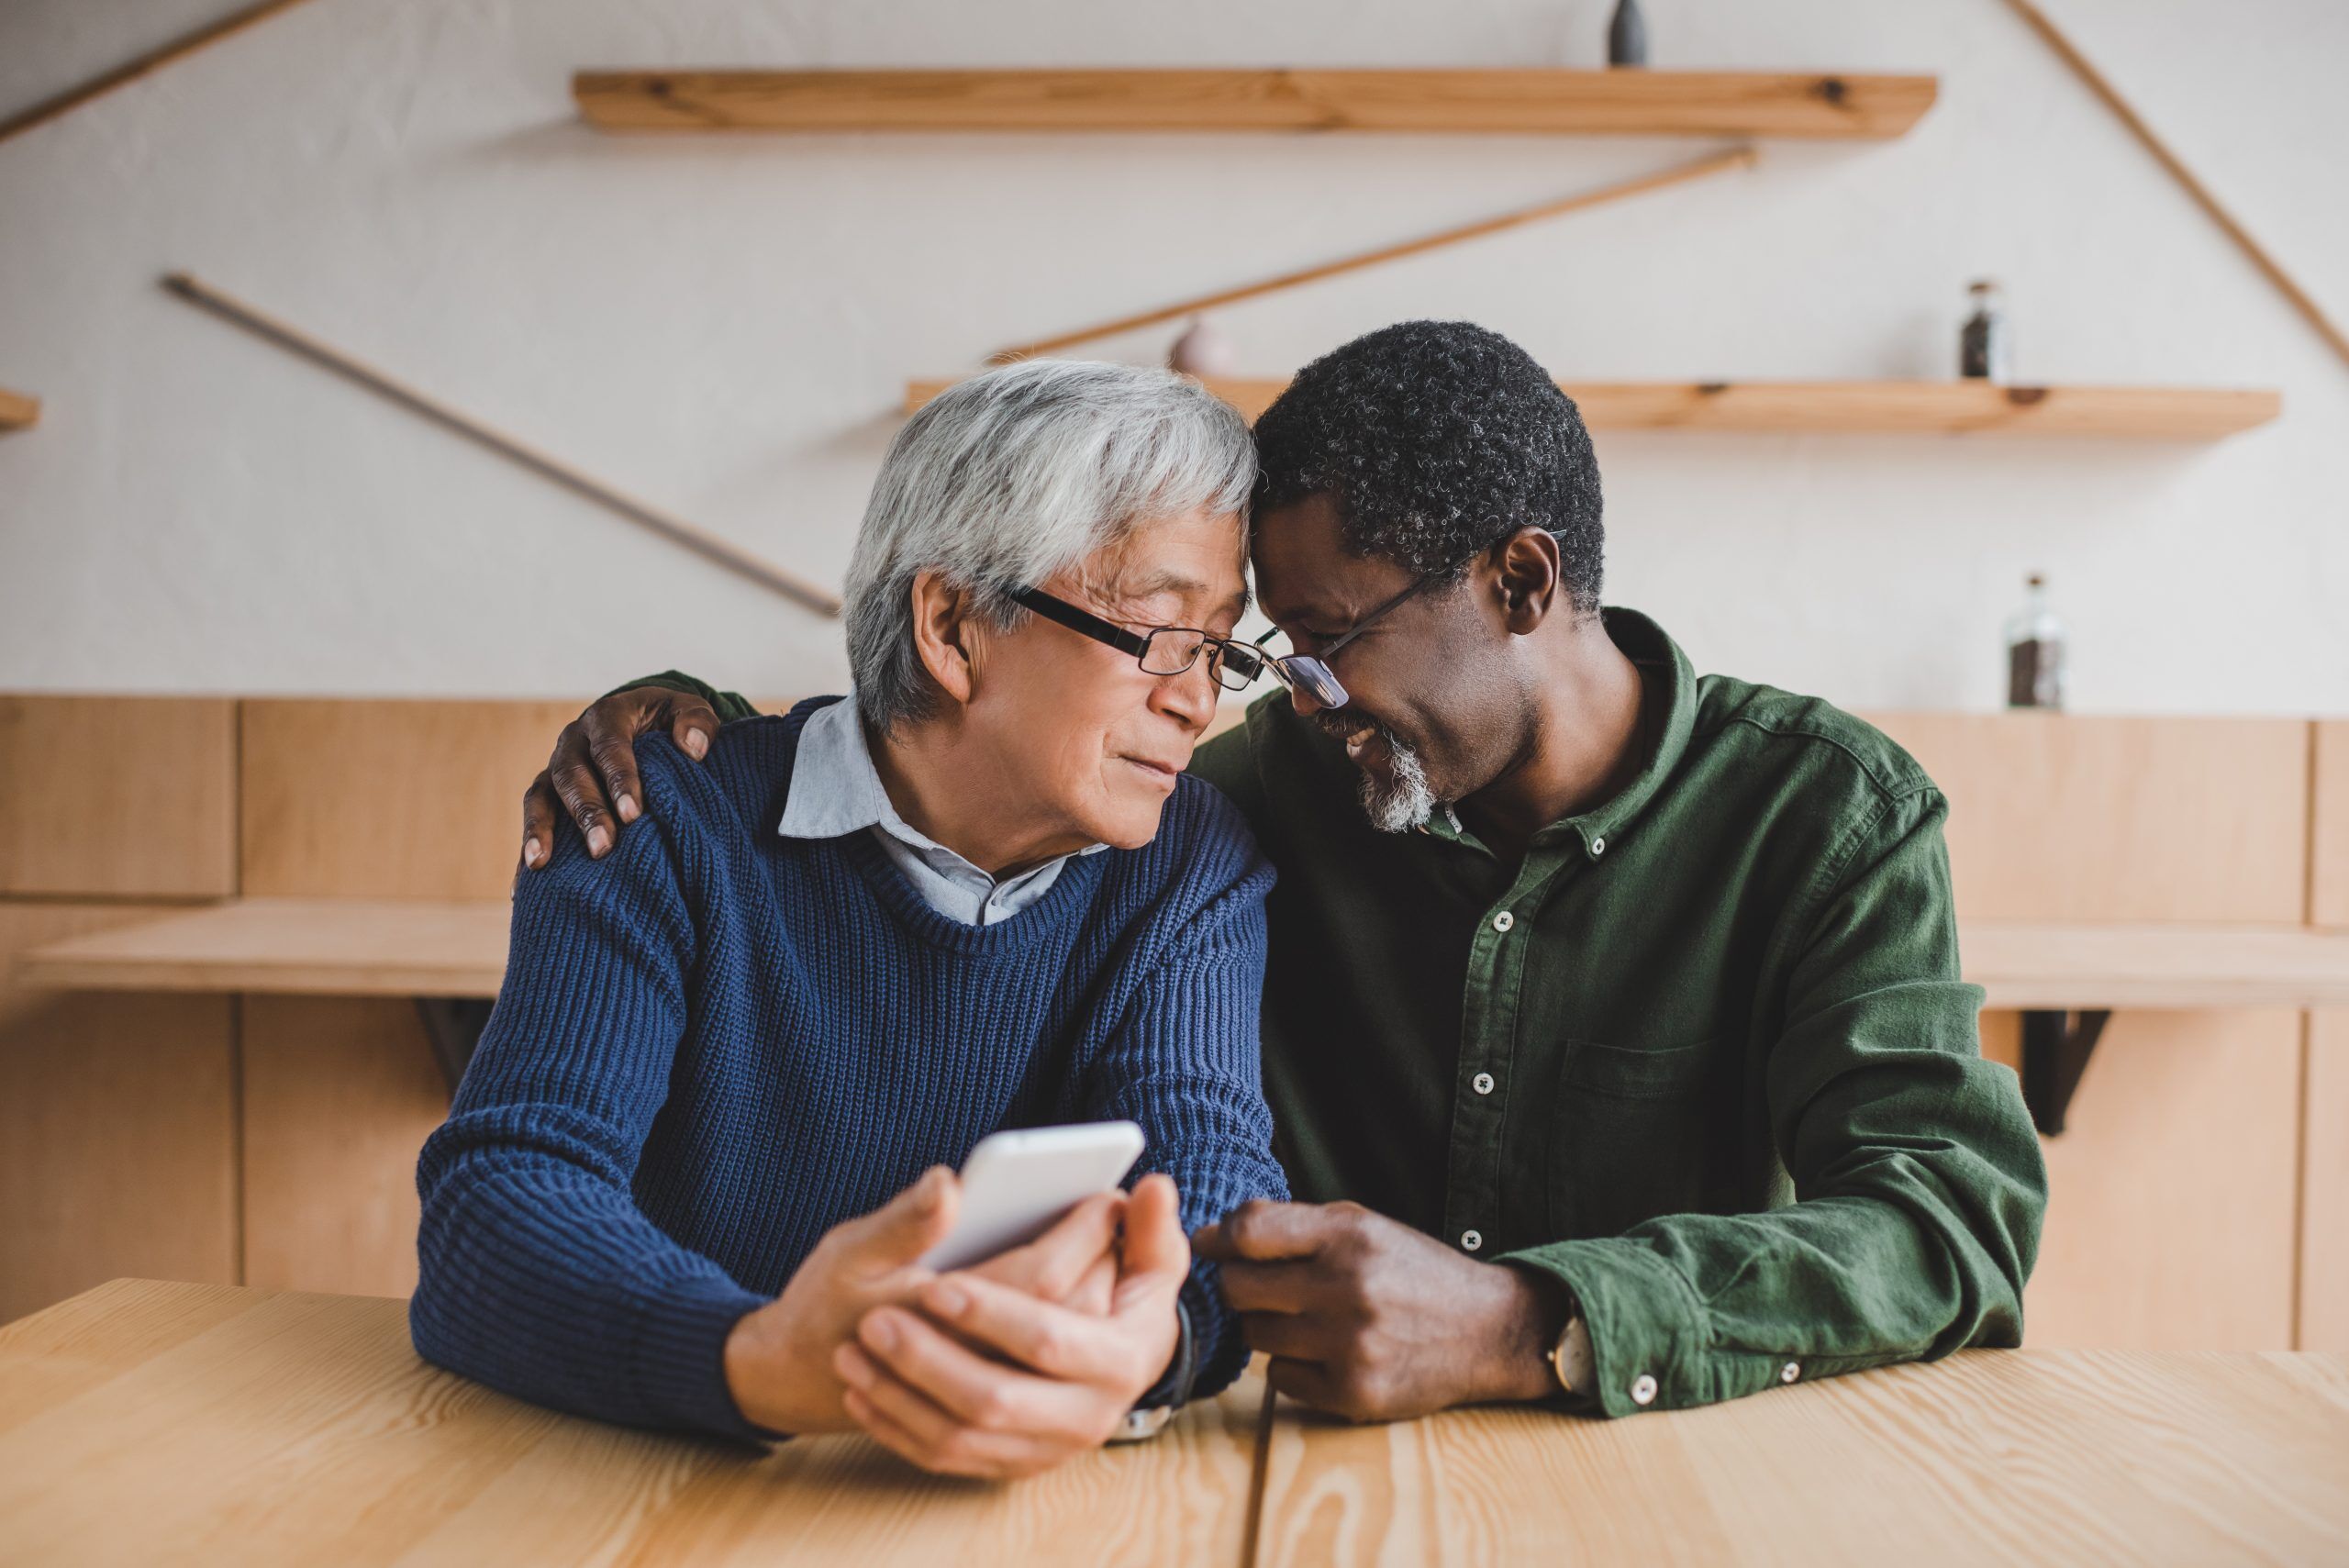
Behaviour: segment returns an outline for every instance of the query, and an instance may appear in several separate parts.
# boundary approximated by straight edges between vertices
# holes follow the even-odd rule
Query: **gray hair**
[[[1027,615],[1008,594],[1040,583],[1152,522],[1200,510],[1244,516],[1257,470],[1253,444],[1242,416],[1196,382],[1167,370],[1041,359],[1008,366],[955,384],[919,410],[896,435],[875,481],[851,562],[843,596],[851,672],[863,716],[883,732],[932,716],[940,696],[916,648],[910,595],[916,576],[926,570],[974,593],[980,616],[1002,630],[1017,627]]]

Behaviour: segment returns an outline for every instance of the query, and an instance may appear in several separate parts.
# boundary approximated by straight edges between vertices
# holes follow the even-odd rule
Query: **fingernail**
[[[526,864],[534,868],[538,866],[543,851],[539,840],[533,837],[526,840],[523,852]]]
[[[959,1318],[970,1307],[970,1295],[961,1284],[949,1281],[941,1281],[932,1287],[930,1294],[930,1304],[935,1310],[949,1318]]]
[[[876,1350],[886,1351],[895,1350],[898,1342],[898,1331],[888,1316],[876,1314],[866,1318],[862,1327],[862,1338]]]
[[[591,856],[600,858],[608,849],[612,840],[610,830],[603,825],[599,824],[589,830],[587,837],[587,842]]]
[[[637,806],[632,797],[625,793],[618,797],[616,805],[617,812],[623,823],[632,823],[639,814]]]
[[[701,760],[706,756],[708,742],[705,735],[697,730],[688,732],[685,746],[691,756],[696,760]]]
[[[846,1383],[855,1385],[862,1385],[869,1376],[868,1364],[851,1344],[843,1343],[836,1349],[832,1359],[835,1372]]]

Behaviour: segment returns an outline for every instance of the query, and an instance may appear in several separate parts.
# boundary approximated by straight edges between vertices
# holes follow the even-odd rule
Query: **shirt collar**
[[[943,858],[992,882],[995,878],[946,846],[941,845],[906,823],[890,800],[874,762],[853,693],[810,713],[802,727],[777,833],[785,838],[814,840],[838,838],[872,828],[913,848],[933,862]],[[1090,855],[1108,846],[1096,843],[1074,853]]]

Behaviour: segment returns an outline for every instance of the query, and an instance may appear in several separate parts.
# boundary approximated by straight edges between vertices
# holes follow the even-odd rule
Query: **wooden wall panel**
[[[2301,923],[2305,917],[2310,727],[2304,720],[2087,717],[2013,714],[1875,714],[1873,721],[1915,755],[1952,800],[1948,835],[1960,917],[1976,919]]]
[[[2349,1353],[2349,1008],[2312,1013],[2305,1121],[2306,1142],[2302,1202],[2299,1349]]]
[[[2032,1346],[2198,1350],[2282,1350],[2291,1345],[2300,1014],[2277,1009],[2242,1012],[2116,1012],[2071,1103],[2065,1133],[2044,1140],[2052,1196],[2039,1262],[2026,1295],[2026,1342]],[[2018,1014],[1995,1013],[1984,1015],[1985,1055],[2013,1064],[2018,1053]]]
[[[444,899],[504,897],[518,862],[522,795],[547,760],[556,736],[583,706],[579,702],[368,701],[252,700],[243,705],[243,891],[250,896],[357,896]]]
[[[448,1113],[448,1093],[412,1004],[389,1000],[250,996],[244,1007],[247,1284],[267,1288],[406,1296],[415,1288],[417,1207],[414,1178],[417,1151]]]
[[[2349,719],[2320,721],[2314,725],[2312,838],[2309,920],[2321,926],[2349,927]]]
[[[16,952],[30,946],[154,916],[155,906],[0,902],[0,1320],[11,1320],[119,1275],[139,1275],[217,1284],[238,1283],[231,997],[36,992],[6,987],[4,978]]]
[[[222,896],[235,893],[235,703],[227,699],[0,695],[0,894],[159,898]]]

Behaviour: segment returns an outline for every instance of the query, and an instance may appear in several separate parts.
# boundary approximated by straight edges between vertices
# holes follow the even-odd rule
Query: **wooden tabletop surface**
[[[408,1346],[403,1302],[120,1280],[0,1329],[0,1563],[472,1563],[1008,1564],[1627,1563],[2341,1562],[2349,1561],[2349,1357],[2286,1353],[1983,1352],[1774,1391],[1733,1405],[1603,1423],[1533,1409],[1465,1411],[1390,1427],[1352,1429],[1265,1403],[1260,1378],[1188,1410],[1154,1442],[1104,1451],[1034,1481],[996,1486],[923,1476],[859,1439],[786,1442],[766,1454],[622,1429],[539,1410],[420,1364]]]

